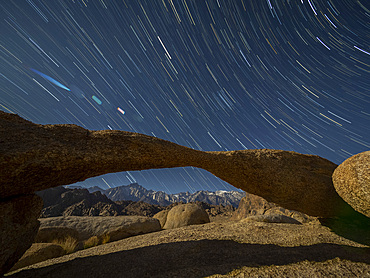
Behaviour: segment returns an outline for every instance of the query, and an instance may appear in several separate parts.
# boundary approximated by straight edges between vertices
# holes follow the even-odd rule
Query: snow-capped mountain
[[[194,193],[184,192],[176,194],[168,194],[162,191],[158,191],[148,190],[136,183],[125,186],[121,186],[104,190],[94,187],[87,189],[91,192],[100,191],[113,201],[129,200],[136,201],[141,201],[152,204],[166,206],[175,202],[183,202],[185,203],[199,201],[214,205],[231,205],[237,208],[241,198],[245,197],[245,192],[233,191],[222,191],[222,190],[214,192],[206,191],[198,191]]]

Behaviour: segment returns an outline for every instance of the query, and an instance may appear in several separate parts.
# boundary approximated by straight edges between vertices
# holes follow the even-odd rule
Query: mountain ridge
[[[173,203],[180,202],[186,203],[199,201],[214,205],[232,205],[233,207],[237,207],[241,199],[245,196],[245,192],[219,190],[214,192],[202,190],[192,193],[186,192],[182,192],[174,194],[170,194],[160,191],[149,190],[145,188],[137,183],[132,183],[130,184],[107,189],[103,189],[97,186],[86,188],[91,193],[99,191],[113,201],[117,201],[128,200],[137,202],[140,201],[155,205],[167,206]],[[69,186],[65,188],[83,188],[78,186]]]

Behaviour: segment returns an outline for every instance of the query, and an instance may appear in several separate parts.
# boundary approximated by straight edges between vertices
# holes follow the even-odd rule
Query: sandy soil
[[[54,277],[58,278],[75,277],[178,277],[258,277],[370,277],[370,247],[339,236],[317,222],[313,222],[302,225],[286,224],[241,222],[230,221],[226,222],[216,222],[200,225],[161,231],[133,237],[99,246],[47,261],[28,267],[9,276],[13,278],[28,277]]]

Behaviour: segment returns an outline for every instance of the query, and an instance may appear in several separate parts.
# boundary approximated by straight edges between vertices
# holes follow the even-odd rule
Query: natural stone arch
[[[153,137],[141,134],[122,131],[91,131],[75,125],[40,125],[27,121],[16,115],[0,112],[0,210],[2,214],[0,218],[1,253],[0,260],[0,275],[8,271],[31,245],[39,227],[38,217],[42,206],[41,200],[33,192],[61,185],[66,185],[104,174],[125,171],[192,166],[204,169],[232,185],[245,191],[262,197],[271,202],[276,203],[288,209],[296,210],[314,216],[331,217],[341,215],[343,210],[354,210],[339,197],[334,189],[331,178],[336,164],[317,156],[277,150],[249,150],[222,152],[204,152],[195,150]]]
[[[39,125],[25,120],[16,115],[0,112],[1,149],[0,166],[0,179],[2,183],[0,194],[1,199],[17,195],[29,194],[39,190],[74,183],[92,177],[108,173],[159,168],[167,168],[191,166],[202,168],[234,186],[252,194],[258,195],[285,208],[300,211],[310,215],[328,217],[336,216],[347,205],[337,194],[332,183],[331,176],[337,165],[318,156],[301,154],[287,151],[265,149],[218,152],[202,152],[151,136],[123,131],[104,130],[100,131],[91,131],[75,125]]]

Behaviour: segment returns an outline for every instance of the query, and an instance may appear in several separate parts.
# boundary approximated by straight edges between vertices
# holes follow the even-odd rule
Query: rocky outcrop
[[[336,168],[333,174],[333,180],[334,186],[339,195],[349,204],[357,211],[363,214],[368,217],[370,217],[370,151],[366,151],[358,154],[351,157],[346,160]]]
[[[41,198],[33,194],[34,195],[29,195],[11,198],[4,201],[0,202],[0,251],[0,276],[11,268],[31,245],[39,227],[39,223],[37,220],[42,206],[42,202]]]
[[[146,216],[151,217],[155,214],[166,208],[164,207],[141,202],[127,201],[119,201],[115,202],[111,200],[99,191],[95,191],[91,193],[86,189],[72,189],[61,187],[51,188],[37,192],[37,194],[43,198],[44,203],[44,207],[41,212],[41,217],[43,218],[47,217],[68,216],[108,216],[129,215]]]
[[[165,229],[171,229],[191,225],[202,224],[209,223],[210,221],[209,217],[206,211],[202,207],[198,205],[193,203],[187,204],[180,204],[174,207],[168,212],[165,223],[163,227]]]
[[[93,236],[101,237],[106,235],[109,236],[111,241],[117,240],[131,236],[157,231],[161,229],[158,219],[138,216],[122,216],[108,217],[110,216],[102,217],[97,216],[95,217],[87,217],[71,216],[69,217],[58,217],[44,218],[40,219],[41,224],[40,229],[43,229],[47,227],[66,227],[77,231],[79,236],[79,241],[83,241],[88,239]]]
[[[264,199],[258,196],[251,194],[247,193],[245,197],[241,200],[237,209],[233,214],[232,219],[237,220],[241,220],[253,216],[281,215],[287,217],[292,218],[301,223],[305,223],[310,222],[315,220],[316,218],[305,214],[298,211],[290,210],[283,208],[272,202],[268,202]]]
[[[121,211],[122,215],[134,215],[151,217],[160,211],[164,209],[165,209],[165,207],[157,205],[150,204],[143,202],[123,201],[118,201],[117,204],[119,205],[121,204],[122,209]]]
[[[347,205],[338,195],[334,189],[331,179],[331,175],[336,167],[334,163],[317,156],[277,150],[250,150],[219,152],[202,152],[178,145],[161,139],[140,134],[122,131],[90,131],[75,125],[38,125],[25,120],[16,115],[0,112],[1,149],[0,168],[6,170],[0,172],[0,179],[3,183],[0,192],[0,198],[16,195],[31,193],[35,191],[81,181],[91,177],[114,172],[160,168],[191,166],[205,169],[222,179],[247,192],[261,196],[286,208],[300,211],[312,215],[329,217],[337,215]]]
[[[11,271],[21,268],[44,261],[48,259],[59,257],[64,255],[65,253],[64,249],[59,245],[58,244],[48,243],[34,243],[24,254],[18,262],[12,267]]]
[[[73,216],[112,216],[119,215],[120,207],[118,206],[99,191],[91,193],[86,189],[68,189],[61,187],[52,188],[37,192],[37,194],[44,200],[44,207],[41,213],[41,217]]]

